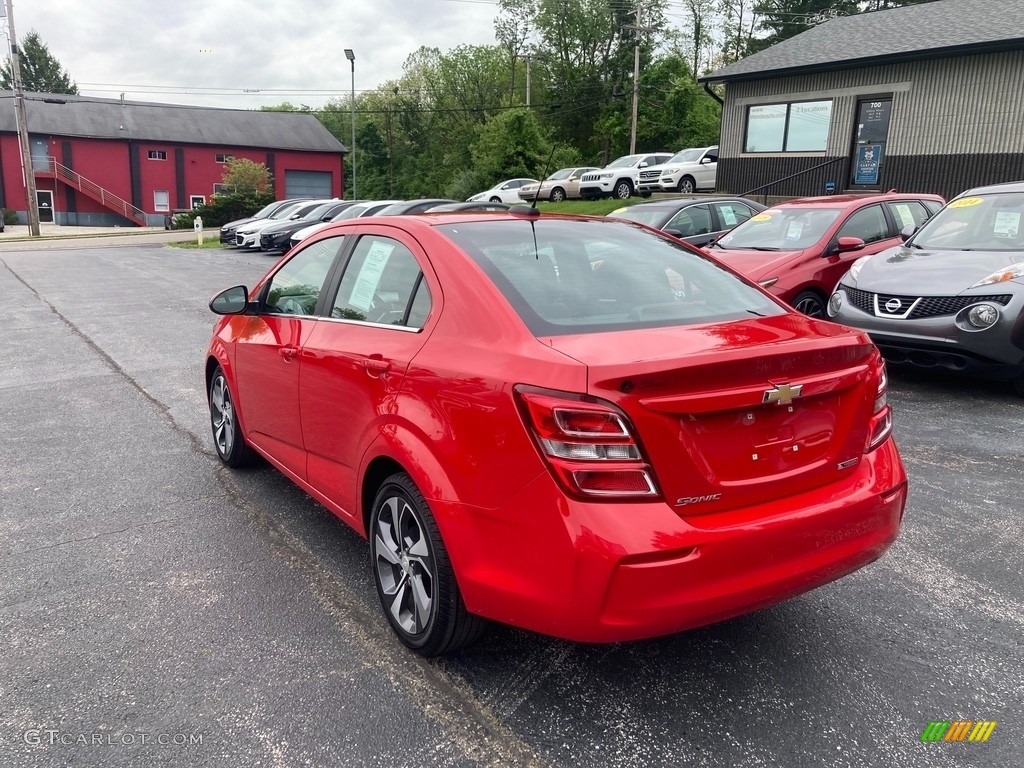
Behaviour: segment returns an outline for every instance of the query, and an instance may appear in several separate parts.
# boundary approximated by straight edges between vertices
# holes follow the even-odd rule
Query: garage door
[[[285,170],[285,198],[332,198],[332,174],[328,172]]]

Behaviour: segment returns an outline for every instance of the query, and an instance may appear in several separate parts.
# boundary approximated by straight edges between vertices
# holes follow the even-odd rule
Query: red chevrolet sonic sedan
[[[907,479],[893,439],[883,362],[865,333],[803,316],[702,253],[676,240],[623,221],[550,216],[515,210],[499,214],[441,214],[352,220],[329,226],[282,259],[251,291],[237,285],[211,299],[211,310],[223,315],[215,329],[205,370],[213,435],[221,460],[235,468],[257,452],[370,541],[370,564],[385,616],[402,642],[426,656],[444,653],[472,641],[489,619],[580,642],[619,641],[676,632],[758,609],[830,582],[878,558],[897,537],[906,499]]]

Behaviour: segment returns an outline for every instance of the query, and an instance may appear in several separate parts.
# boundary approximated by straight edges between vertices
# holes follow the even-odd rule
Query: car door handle
[[[382,376],[390,371],[391,362],[385,360],[380,357],[370,357],[364,359],[363,363],[364,367],[369,375],[377,377]]]
[[[279,349],[281,356],[287,361],[293,361],[297,356],[299,351],[297,347],[287,346]]]

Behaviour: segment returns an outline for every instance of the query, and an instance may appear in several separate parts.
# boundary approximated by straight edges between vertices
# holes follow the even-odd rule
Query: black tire
[[[371,570],[385,617],[403,644],[422,655],[430,657],[449,653],[476,640],[486,628],[486,620],[468,612],[463,602],[447,552],[434,518],[424,497],[406,473],[396,473],[383,482],[375,497],[369,528]]]
[[[551,191],[549,198],[551,202],[555,202],[556,203],[561,202],[566,199],[566,195],[563,189],[559,187],[554,187]]]
[[[238,422],[230,389],[222,369],[218,366],[213,373],[208,394],[211,424],[215,448],[221,461],[229,467],[236,468],[242,467],[250,463],[253,457],[252,450],[245,441]]]
[[[679,182],[677,186],[677,192],[687,194],[695,193],[696,189],[695,180],[689,176],[684,176]]]
[[[633,195],[633,184],[628,180],[623,179],[616,182],[612,195],[618,199],[627,199]]]
[[[497,196],[492,196],[489,200],[489,202],[494,203],[498,203],[502,202],[501,198]]]
[[[1011,384],[1015,393],[1019,397],[1024,398],[1024,375],[1021,375],[1011,380]]]
[[[795,297],[792,306],[799,311],[807,316],[819,319],[826,319],[827,317],[825,300],[815,291],[809,290],[802,292]]]

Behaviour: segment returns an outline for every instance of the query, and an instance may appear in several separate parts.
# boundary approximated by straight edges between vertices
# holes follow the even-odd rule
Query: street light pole
[[[32,167],[30,144],[25,108],[25,102],[20,73],[20,56],[14,24],[12,0],[6,0],[5,7],[7,19],[12,75],[15,99],[15,107],[21,156],[23,179],[26,191],[29,234],[36,237],[40,236],[40,227],[37,204],[38,205],[34,171]]]
[[[356,186],[356,155],[355,153],[356,145],[355,106],[354,71],[354,66],[355,58],[353,49],[344,49],[345,57],[349,60],[351,67],[351,96],[350,100],[351,112],[351,144],[350,151],[352,183],[352,199],[357,199]]]

